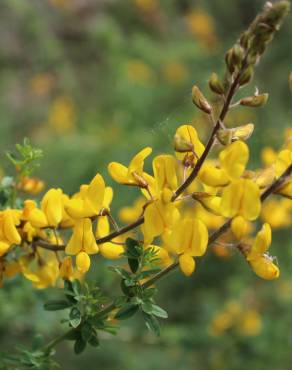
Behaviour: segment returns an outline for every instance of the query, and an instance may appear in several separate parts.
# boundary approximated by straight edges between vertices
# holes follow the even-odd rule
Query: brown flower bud
[[[253,76],[253,69],[251,66],[247,68],[242,74],[239,79],[239,85],[242,86],[250,82]]]
[[[211,106],[200,90],[195,84],[192,89],[192,100],[195,105],[201,110],[208,114],[209,114],[212,112],[212,108]]]
[[[235,66],[233,62],[232,55],[232,49],[229,49],[226,54],[225,56],[225,60],[227,68],[231,75],[235,70]]]
[[[244,106],[253,107],[260,107],[265,105],[268,99],[268,94],[266,93],[262,94],[247,97],[240,100],[240,105]]]
[[[224,94],[224,88],[222,84],[219,79],[218,75],[216,73],[212,73],[212,74],[209,81],[209,86],[212,91],[217,94],[222,95]]]

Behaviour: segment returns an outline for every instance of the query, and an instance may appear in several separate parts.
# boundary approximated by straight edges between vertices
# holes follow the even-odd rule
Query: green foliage
[[[40,165],[39,160],[43,157],[43,153],[41,149],[36,148],[32,146],[28,138],[24,138],[23,144],[16,144],[16,148],[17,152],[16,153],[12,152],[6,152],[7,157],[15,167],[16,170],[19,176],[27,176],[31,175],[34,170]]]

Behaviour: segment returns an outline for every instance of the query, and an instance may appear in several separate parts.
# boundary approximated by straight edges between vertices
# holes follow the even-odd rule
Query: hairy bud
[[[200,90],[195,84],[192,89],[192,100],[195,105],[201,110],[208,114],[209,114],[212,112],[212,108],[211,106]]]
[[[242,86],[250,82],[253,76],[253,69],[251,66],[247,68],[242,74],[239,79],[239,85]]]
[[[240,105],[244,106],[253,107],[261,107],[265,105],[268,99],[268,94],[266,93],[262,94],[247,97],[240,100]]]
[[[220,81],[218,75],[216,73],[212,73],[212,74],[209,81],[209,86],[212,91],[217,94],[222,95],[224,94],[224,89],[223,85]]]

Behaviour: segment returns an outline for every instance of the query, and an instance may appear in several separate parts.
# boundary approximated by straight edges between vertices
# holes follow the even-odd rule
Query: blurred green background
[[[147,145],[153,146],[155,154],[171,150],[172,138],[177,125],[193,122],[204,138],[210,125],[191,103],[190,94],[191,86],[195,83],[205,89],[211,72],[224,73],[224,54],[264,3],[260,0],[0,0],[0,136],[1,152],[12,148],[26,136],[44,150],[44,158],[36,175],[44,179],[47,186],[62,187],[66,193],[75,193],[81,183],[88,182],[98,170],[113,185],[106,172],[107,162],[114,160],[127,163],[134,153]],[[159,369],[176,370],[202,369],[209,370],[257,370],[292,369],[292,311],[292,245],[291,230],[276,229],[271,253],[277,255],[281,270],[281,278],[274,282],[260,281],[237,254],[221,258],[210,252],[198,264],[196,273],[189,279],[176,272],[160,283],[159,304],[168,310],[170,319],[164,322],[161,339],[154,338],[145,328],[142,320],[134,319],[122,326],[117,337],[104,336],[100,349],[89,349],[80,356],[75,356],[69,344],[59,346],[57,357],[62,370],[88,369],[129,370]],[[282,145],[284,129],[291,125],[292,97],[288,84],[288,76],[292,68],[292,16],[290,15],[263,59],[248,93],[252,93],[256,86],[262,91],[271,93],[267,107],[255,111],[250,109],[238,110],[229,116],[228,123],[235,125],[253,122],[256,126],[250,145],[253,156],[251,167],[258,165],[261,149],[267,145],[277,149]],[[34,291],[28,282],[18,278],[7,282],[0,292],[0,345],[2,350],[9,349],[20,343],[29,344],[34,334],[41,332],[49,339],[61,330],[60,314],[44,312],[42,308],[43,302],[52,292]],[[111,294],[117,282],[101,263],[93,273],[104,290]],[[130,204],[138,192],[120,188],[112,206],[115,212],[120,206]],[[1,165],[3,173],[8,174],[11,169],[2,154]]]

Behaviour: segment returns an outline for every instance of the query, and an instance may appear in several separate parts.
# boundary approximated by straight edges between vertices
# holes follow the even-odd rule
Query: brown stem
[[[232,99],[236,92],[238,87],[238,83],[241,76],[246,67],[246,63],[247,55],[243,61],[242,66],[231,85],[223,105],[221,112],[213,129],[207,143],[203,153],[196,163],[196,164],[192,171],[188,177],[175,192],[172,198],[172,202],[182,193],[186,190],[189,185],[194,181],[197,176],[211,149],[213,145],[218,131],[221,127],[221,123],[225,118],[228,112]]]

